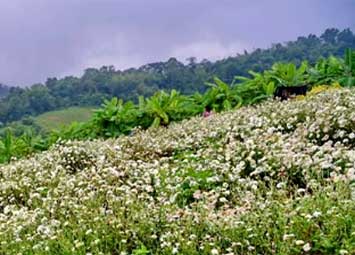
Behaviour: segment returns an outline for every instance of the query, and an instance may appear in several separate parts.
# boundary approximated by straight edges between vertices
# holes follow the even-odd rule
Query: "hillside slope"
[[[169,127],[136,132],[133,136],[104,141],[70,142],[55,146],[49,151],[27,160],[22,160],[0,168],[0,254],[120,254],[333,254],[354,254],[355,248],[355,173],[355,91],[343,89],[321,94],[304,100],[287,102],[269,101],[259,105],[212,116],[204,119],[197,117]]]
[[[55,130],[65,125],[69,125],[74,122],[84,122],[89,120],[92,115],[94,109],[87,107],[70,107],[65,109],[56,111],[47,112],[38,116],[34,118],[35,123],[39,126],[44,130],[49,132],[50,131]]]

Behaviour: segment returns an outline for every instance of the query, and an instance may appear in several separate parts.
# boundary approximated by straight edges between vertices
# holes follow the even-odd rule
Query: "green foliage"
[[[219,112],[257,103],[274,96],[278,87],[295,87],[306,84],[316,85],[325,82],[329,85],[336,83],[349,86],[349,79],[353,79],[352,75],[353,61],[349,56],[353,54],[349,49],[346,54],[347,58],[344,62],[334,57],[319,60],[313,67],[304,62],[298,67],[292,63],[275,63],[271,69],[260,72],[249,71],[249,77],[235,76],[234,80],[231,85],[214,76],[213,82],[207,82],[208,90],[203,94],[198,92],[189,96],[181,94],[174,89],[168,92],[162,90],[154,93],[151,97],[146,98],[142,96],[138,97],[138,105],[131,101],[124,102],[122,99],[114,98],[110,100],[105,100],[100,109],[96,110],[88,122],[74,122],[68,126],[57,129],[40,138],[32,131],[27,131],[23,126],[37,123],[36,118],[27,118],[23,120],[21,125],[18,125],[20,132],[15,133],[16,138],[9,132],[4,130],[0,134],[3,133],[3,140],[1,144],[2,155],[0,161],[8,162],[12,156],[20,157],[38,151],[44,150],[48,148],[59,140],[71,140],[76,139],[80,140],[115,137],[132,134],[132,130],[136,128],[145,129],[168,125],[172,122],[180,121],[202,113],[207,108]]]
[[[101,109],[96,110],[93,116],[92,123],[96,130],[97,136],[108,137],[115,137],[124,134],[128,134],[132,128],[136,125],[137,121],[138,115],[137,107],[131,101],[124,103],[122,99],[113,98],[111,101],[105,100],[104,104],[103,104]]]
[[[56,111],[51,111],[32,118],[33,123],[37,125],[45,132],[49,132],[52,130],[57,129],[65,125],[69,125],[73,122],[77,121],[78,122],[84,122],[88,121],[91,117],[94,109],[93,107],[71,107]]]
[[[69,140],[73,139],[80,140],[95,138],[97,137],[95,131],[94,126],[93,126],[91,121],[82,123],[76,122],[74,122],[67,126],[62,126],[64,127],[57,129],[59,130],[54,130],[47,136],[46,137],[45,135],[44,144],[47,144],[47,147],[57,142],[59,139],[64,140]]]
[[[204,97],[204,101],[203,105],[214,110],[218,112],[225,110],[229,110],[235,107],[240,107],[243,103],[243,99],[238,95],[238,91],[233,89],[233,86],[230,86],[218,78],[214,76],[214,83],[207,83],[207,85],[211,87],[207,92]]]
[[[164,91],[163,91],[156,94],[152,97],[148,99],[146,99],[143,111],[151,118],[152,122],[151,126],[153,127],[157,127],[161,125],[168,125],[170,121],[171,113],[172,113],[177,110],[176,106],[180,103],[178,98],[176,97],[178,96],[176,91],[172,91],[170,95],[165,93]]]
[[[141,245],[141,247],[134,250],[133,251],[132,255],[146,255],[150,254],[149,250],[143,245]]]
[[[239,95],[243,98],[244,104],[249,105],[271,97],[273,96],[276,90],[275,83],[271,79],[269,72],[265,71],[264,73],[260,73],[249,71],[251,78],[240,76],[236,76],[235,79],[236,81],[240,81],[236,87]]]
[[[9,128],[7,128],[3,137],[0,137],[0,163],[10,162],[12,158],[18,158],[30,154],[34,152],[43,150],[48,148],[42,144],[42,140],[40,137],[36,136],[30,131],[28,131],[19,137],[15,137],[12,132]]]
[[[7,96],[9,92],[10,88],[7,86],[0,83],[0,98]]]
[[[341,84],[348,87],[355,86],[355,51],[349,48],[347,50],[346,48],[345,59],[345,74],[343,78],[341,80]]]
[[[320,59],[314,67],[309,69],[309,82],[313,85],[317,85],[332,84],[338,82],[343,86],[350,87],[355,85],[355,51],[349,48],[345,50],[345,55],[344,60],[342,60],[332,56],[327,59]]]
[[[192,115],[190,109],[194,109],[191,106],[192,101],[188,100],[188,97],[182,95],[175,90],[173,90],[169,93],[162,91],[158,92],[150,98],[146,99],[140,98],[140,105],[139,109],[142,115],[143,119],[142,123],[145,128],[146,123],[150,123],[150,127],[157,127],[161,125],[166,126],[172,121],[178,121],[191,116]],[[148,118],[151,121],[144,121]]]
[[[345,63],[353,73],[355,70],[355,50],[348,48],[347,50],[346,48],[345,55]]]
[[[15,152],[15,147],[14,138],[10,130],[8,128],[5,133],[5,137],[0,142],[0,161],[5,162],[9,162],[14,154]]]
[[[47,148],[43,142],[42,138],[40,136],[36,136],[33,131],[29,130],[28,130],[18,139],[22,141],[22,147],[21,149],[25,155],[33,153],[37,151],[41,151],[47,149]]]
[[[26,133],[27,132],[33,132],[34,134],[38,134],[42,132],[42,127],[38,126],[34,118],[30,117],[26,117],[20,121],[13,122],[7,125],[2,128],[0,128],[0,137],[4,137],[5,135],[5,133],[8,128],[11,129],[12,132],[14,136],[18,137]]]
[[[208,178],[213,176],[213,170],[197,171],[194,169],[188,169],[187,173],[183,176],[181,177],[187,180],[181,184],[181,189],[176,198],[176,202],[179,207],[182,208],[189,205],[195,201],[194,194],[195,192],[200,190],[205,191],[209,191],[214,189],[217,185],[213,183],[208,183]]]
[[[27,115],[35,116],[49,111],[66,108],[73,106],[100,106],[104,100],[114,97],[123,98],[127,101],[132,100],[136,102],[138,96],[150,97],[159,90],[170,91],[174,89],[184,94],[202,93],[207,90],[206,81],[214,82],[212,77],[218,77],[228,84],[232,84],[235,76],[248,76],[248,70],[259,72],[270,69],[273,64],[279,62],[291,62],[298,66],[305,60],[313,64],[321,57],[325,58],[329,56],[341,57],[346,48],[355,48],[355,37],[351,30],[347,29],[340,31],[336,29],[328,29],[319,37],[312,35],[305,37],[300,37],[295,41],[282,44],[275,44],[271,48],[263,50],[259,49],[215,62],[205,60],[198,63],[192,58],[189,64],[184,64],[172,58],[165,62],[161,62],[144,65],[139,68],[133,68],[123,71],[117,70],[112,66],[104,66],[98,69],[88,68],[81,77],[49,78],[45,84],[37,84],[27,88],[10,88],[0,85],[0,122],[7,123],[18,120]],[[342,85],[352,85],[354,75],[350,68],[347,75],[342,81]],[[299,80],[287,79],[285,86],[301,85]],[[277,87],[279,82],[284,83],[279,76],[274,82]],[[226,101],[225,109],[230,107]],[[254,97],[253,93],[250,98]]]
[[[333,56],[332,56],[327,59],[321,59],[318,61],[314,67],[310,67],[308,71],[309,75],[308,82],[309,83],[313,85],[317,85],[332,84],[338,81],[339,81],[339,77],[341,77],[344,72],[344,66],[343,62],[339,59]]]
[[[272,67],[270,74],[271,79],[275,82],[278,87],[290,87],[301,86],[305,85],[305,74],[309,65],[304,60],[298,69],[294,63],[275,63]]]

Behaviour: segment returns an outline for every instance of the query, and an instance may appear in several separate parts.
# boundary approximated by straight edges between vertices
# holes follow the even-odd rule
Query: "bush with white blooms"
[[[355,254],[355,90],[341,89],[326,92],[300,100],[284,102],[271,100],[258,105],[211,116],[207,118],[197,117],[165,127],[144,131],[138,130],[132,135],[104,141],[69,141],[58,143],[48,151],[7,165],[0,166],[0,254],[224,254]]]

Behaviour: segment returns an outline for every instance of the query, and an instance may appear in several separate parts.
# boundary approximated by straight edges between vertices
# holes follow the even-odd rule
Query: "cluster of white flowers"
[[[154,254],[296,254],[322,248],[316,241],[337,232],[337,223],[352,220],[353,226],[346,226],[349,236],[341,232],[343,238],[350,239],[338,243],[336,249],[344,254],[354,249],[355,225],[355,204],[350,184],[354,181],[355,157],[355,91],[343,89],[324,93],[305,100],[287,102],[269,101],[259,105],[212,116],[204,119],[198,117],[174,124],[169,127],[137,132],[132,136],[109,140],[80,142],[72,141],[57,144],[48,151],[26,160],[18,161],[6,166],[0,166],[0,254],[18,254],[30,251],[34,254],[60,254],[144,254],[145,248]]]

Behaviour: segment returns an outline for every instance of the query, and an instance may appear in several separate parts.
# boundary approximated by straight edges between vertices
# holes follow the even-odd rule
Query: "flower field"
[[[213,254],[355,254],[355,89],[340,89],[327,91],[301,100],[283,101],[269,100],[263,103],[203,118],[197,117],[165,127],[156,128],[145,131],[135,130],[134,134],[104,141],[67,141],[53,146],[50,150],[27,159],[0,166],[0,254],[128,254]]]

